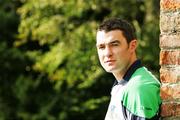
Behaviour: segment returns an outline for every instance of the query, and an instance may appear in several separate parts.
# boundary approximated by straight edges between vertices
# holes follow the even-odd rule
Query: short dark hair
[[[98,30],[98,31],[102,31],[105,30],[103,31],[108,32],[114,30],[120,30],[122,31],[124,36],[127,40],[127,43],[131,43],[129,42],[135,39],[136,39],[135,29],[134,29],[133,25],[132,25],[128,22],[125,20],[118,18],[111,18],[109,19],[108,19],[104,21],[99,25]]]

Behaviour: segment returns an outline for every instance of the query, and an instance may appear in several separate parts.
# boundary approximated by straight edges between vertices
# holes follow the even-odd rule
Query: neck
[[[123,70],[116,72],[113,73],[113,74],[117,81],[118,80],[122,80],[125,74],[130,67],[137,59],[136,54],[127,64],[124,68]]]

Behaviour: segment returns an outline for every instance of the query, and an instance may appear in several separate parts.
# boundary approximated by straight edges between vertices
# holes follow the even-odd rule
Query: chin
[[[105,72],[112,73],[115,71],[117,71],[113,68],[109,69],[111,68],[107,69],[104,69],[107,71]]]

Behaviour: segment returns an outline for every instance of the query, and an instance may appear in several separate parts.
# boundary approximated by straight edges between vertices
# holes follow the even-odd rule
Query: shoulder
[[[157,87],[159,88],[161,84],[159,80],[149,71],[146,69],[148,68],[142,67],[138,69],[134,72],[134,73],[130,79],[128,83],[128,85],[132,87],[134,86],[135,88],[137,87],[141,87],[145,86],[148,87],[146,86],[151,87]]]
[[[135,71],[135,72],[128,83],[127,82],[126,88],[124,92],[123,99],[123,106],[124,106],[130,111],[134,114],[138,116],[150,118],[154,116],[158,110],[161,102],[159,93],[160,91],[160,83],[148,70],[143,67]]]

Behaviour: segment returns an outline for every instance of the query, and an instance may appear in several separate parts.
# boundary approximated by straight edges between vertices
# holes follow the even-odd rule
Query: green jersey
[[[137,60],[129,69],[126,73],[122,80],[119,80],[113,87],[111,93],[111,99],[105,119],[106,120],[144,120],[148,119],[157,120],[159,119],[159,111],[161,103],[160,95],[160,83],[146,68],[141,66],[139,60]]]

